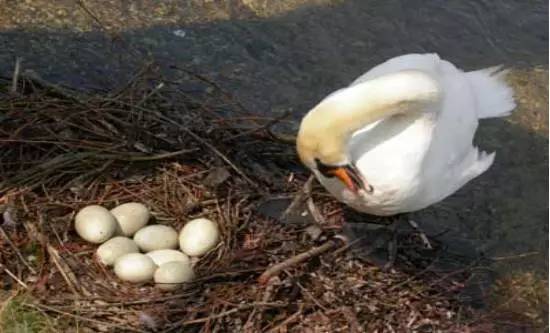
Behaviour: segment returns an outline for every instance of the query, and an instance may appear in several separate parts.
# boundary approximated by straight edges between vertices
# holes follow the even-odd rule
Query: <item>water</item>
[[[513,68],[511,78],[520,107],[512,118],[483,121],[477,140],[484,150],[497,151],[496,163],[488,172],[442,203],[416,214],[415,219],[428,228],[447,228],[450,241],[461,239],[474,244],[475,250],[499,259],[492,268],[501,274],[535,271],[539,277],[548,278],[548,125],[548,2],[523,0],[483,1],[358,0],[234,1],[226,3],[130,1],[87,1],[87,7],[102,22],[103,28],[72,1],[2,2],[0,10],[0,73],[10,77],[15,56],[23,56],[23,67],[33,69],[49,80],[87,89],[108,89],[126,82],[135,70],[150,58],[156,60],[170,73],[169,65],[194,67],[234,93],[247,109],[262,114],[275,114],[293,109],[293,118],[298,119],[321,98],[387,58],[410,52],[433,52],[467,70],[500,64]]]

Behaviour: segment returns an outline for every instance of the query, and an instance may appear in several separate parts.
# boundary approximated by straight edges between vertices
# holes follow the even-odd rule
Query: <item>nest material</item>
[[[308,250],[335,232],[343,220],[341,207],[317,188],[312,194],[319,211],[324,218],[321,237],[315,242],[305,232],[307,225],[282,223],[259,213],[258,207],[267,196],[292,197],[302,188],[308,175],[297,168],[293,147],[274,138],[268,127],[278,119],[262,119],[246,113],[229,95],[202,77],[184,70],[178,85],[162,79],[149,66],[119,91],[88,94],[50,84],[29,71],[21,75],[12,94],[10,80],[5,80],[0,91],[0,154],[3,222],[0,231],[0,264],[7,276],[1,282],[11,296],[23,294],[22,309],[43,314],[49,319],[44,331],[62,331],[75,324],[100,331],[171,332],[345,332],[463,331],[467,325],[462,318],[469,310],[456,299],[464,275],[425,274],[421,266],[416,271],[384,270],[353,257],[345,248],[288,268],[262,286],[256,280],[267,267]],[[94,259],[95,246],[84,242],[73,232],[72,223],[75,212],[88,204],[101,204],[108,208],[129,201],[143,202],[152,210],[156,223],[167,224],[179,229],[190,219],[202,216],[218,221],[223,239],[218,247],[200,260],[195,268],[198,278],[175,293],[161,292],[150,283],[139,285],[123,283]],[[181,90],[181,81],[194,88],[187,92]]]

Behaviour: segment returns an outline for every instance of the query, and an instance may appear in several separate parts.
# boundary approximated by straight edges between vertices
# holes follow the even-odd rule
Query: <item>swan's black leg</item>
[[[388,242],[387,246],[388,256],[387,263],[383,266],[386,271],[394,266],[397,255],[398,244],[397,239],[396,223],[399,221],[395,221],[389,225],[388,229],[391,231],[392,237]]]
[[[417,234],[420,238],[423,244],[425,249],[429,250],[433,250],[433,247],[427,236],[417,223],[410,218],[409,214],[399,214],[392,217],[392,221],[386,226],[387,230],[391,233],[392,237],[388,240],[387,247],[388,257],[387,262],[384,266],[384,269],[389,269],[394,265],[398,250],[399,246],[398,237],[399,234],[403,235],[411,232],[412,231]],[[413,229],[411,230],[407,227],[409,226]],[[408,224],[404,224],[405,220]],[[408,230],[403,230],[405,228]]]
[[[407,220],[409,224],[419,235],[426,249],[432,250],[433,248],[427,236],[426,235],[418,225],[417,223],[410,219],[407,219]]]
[[[394,219],[390,226],[391,226],[393,230],[397,233],[402,232],[403,234],[403,227],[405,227],[402,222],[406,221],[413,230],[420,238],[425,248],[432,251],[433,247],[426,234],[418,224],[413,220],[411,218],[410,214],[404,213],[402,214],[394,215],[393,218]],[[407,228],[409,231],[411,230]]]
[[[361,215],[357,213],[343,225],[343,231],[353,245],[351,248],[355,256],[366,260],[383,269],[390,269],[395,265],[398,254],[402,246],[407,247],[403,250],[408,253],[411,237],[419,237],[422,243],[421,247],[425,250],[433,250],[434,248],[427,236],[414,220],[412,220],[410,214],[400,214],[385,218]],[[354,218],[356,222],[351,222]]]

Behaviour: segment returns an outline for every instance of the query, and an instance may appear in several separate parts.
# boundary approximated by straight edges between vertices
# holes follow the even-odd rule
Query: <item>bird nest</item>
[[[153,66],[146,66],[126,85],[115,91],[87,93],[49,83],[30,71],[17,72],[15,77],[0,81],[0,175],[0,202],[3,219],[0,228],[0,267],[4,277],[0,280],[4,301],[0,307],[2,326],[31,325],[33,331],[64,331],[74,326],[94,331],[175,332],[304,332],[461,331],[473,324],[466,319],[471,312],[457,297],[468,274],[465,270],[453,273],[429,271],[429,262],[407,254],[420,252],[418,242],[410,238],[409,246],[399,250],[395,267],[384,269],[358,258],[347,244],[333,237],[340,232],[346,211],[315,184],[303,190],[309,175],[296,160],[293,145],[270,129],[284,118],[262,118],[249,113],[227,93],[206,78],[181,68],[178,82],[163,79]],[[176,291],[162,292],[151,283],[131,284],[120,281],[94,258],[95,246],[78,239],[72,226],[75,212],[86,205],[99,204],[109,208],[128,201],[142,202],[150,208],[157,223],[170,225],[177,229],[194,217],[208,217],[219,224],[222,237],[219,245],[195,264],[197,279]],[[262,207],[273,201],[303,207],[314,223],[276,217],[289,212],[286,204],[267,212]]]

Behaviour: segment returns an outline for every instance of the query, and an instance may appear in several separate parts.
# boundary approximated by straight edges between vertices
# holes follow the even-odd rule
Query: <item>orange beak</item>
[[[359,190],[355,184],[345,168],[341,167],[339,167],[330,171],[331,174],[339,179],[345,184],[347,188],[351,190],[351,191],[355,193]]]

